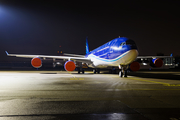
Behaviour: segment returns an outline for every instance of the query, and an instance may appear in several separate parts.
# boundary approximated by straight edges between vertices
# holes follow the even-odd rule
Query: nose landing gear
[[[121,70],[119,72],[119,77],[124,77],[122,76],[127,77],[127,72],[128,66],[126,65],[120,65]]]
[[[95,74],[98,73],[99,74],[100,73],[100,69],[93,69],[93,73]]]

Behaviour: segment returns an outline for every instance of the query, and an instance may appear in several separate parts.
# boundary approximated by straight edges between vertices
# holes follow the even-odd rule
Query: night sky
[[[144,0],[140,1],[130,0],[119,0],[119,2],[108,1],[106,2],[92,2],[84,1],[83,3],[78,1],[70,2],[66,2],[51,0],[52,1],[38,0],[34,1],[30,0],[17,1],[7,0],[0,0],[0,61],[9,61],[16,60],[11,57],[7,57],[4,51],[8,51],[9,53],[24,54],[56,55],[58,50],[63,50],[64,53],[85,54],[85,41],[87,36],[88,36],[90,51],[109,41],[119,36],[123,37],[127,37],[135,41],[139,50],[139,55],[155,55],[158,53],[163,53],[166,55],[175,54],[173,56],[180,55],[180,14],[179,10],[180,2],[179,0],[153,1],[155,2]]]

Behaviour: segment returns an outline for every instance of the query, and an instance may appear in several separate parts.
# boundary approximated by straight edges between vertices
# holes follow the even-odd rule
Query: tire
[[[127,70],[125,70],[124,75],[124,77],[127,77]]]
[[[119,73],[119,77],[123,77],[123,72],[121,70]]]
[[[97,73],[100,74],[100,70],[97,70]]]
[[[80,68],[77,68],[78,74],[80,74]]]
[[[96,69],[93,69],[93,73],[96,74]]]

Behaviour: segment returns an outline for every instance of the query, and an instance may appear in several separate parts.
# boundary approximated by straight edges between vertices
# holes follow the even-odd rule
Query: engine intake
[[[38,57],[34,58],[31,60],[31,65],[35,68],[40,68],[42,66],[42,62],[40,58]]]
[[[140,68],[140,64],[137,62],[135,61],[130,64],[130,69],[133,71],[138,71]]]
[[[65,70],[68,71],[74,71],[76,67],[75,63],[72,61],[67,61],[64,65]]]
[[[154,58],[156,59],[152,59],[152,63],[154,63],[150,66],[155,67],[162,67],[163,63],[163,60],[159,58]]]

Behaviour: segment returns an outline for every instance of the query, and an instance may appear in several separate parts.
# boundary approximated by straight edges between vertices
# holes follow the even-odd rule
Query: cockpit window
[[[134,46],[135,45],[136,46],[135,42],[132,40],[130,39],[126,41],[126,45],[130,45]]]
[[[137,49],[137,47],[134,41],[130,39],[129,39],[125,42],[123,42],[119,45],[122,46],[127,45],[134,49]]]
[[[137,47],[134,41],[130,39],[126,41],[126,45],[130,45],[131,47],[136,49]]]
[[[119,45],[121,46],[126,45],[126,44],[127,43],[123,42]]]

